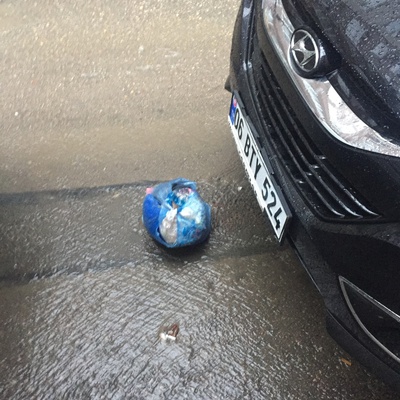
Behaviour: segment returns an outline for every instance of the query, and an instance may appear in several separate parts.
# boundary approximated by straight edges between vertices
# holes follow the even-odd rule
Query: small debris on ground
[[[171,326],[167,327],[163,327],[161,332],[160,333],[160,339],[165,341],[167,340],[171,340],[175,341],[177,336],[179,332],[179,328],[178,324],[172,324]]]
[[[348,366],[352,366],[352,362],[349,360],[342,357],[340,359],[341,363],[342,362]]]

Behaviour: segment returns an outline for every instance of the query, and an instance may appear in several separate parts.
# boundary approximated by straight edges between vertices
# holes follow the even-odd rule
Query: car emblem
[[[341,63],[341,57],[331,44],[325,38],[319,37],[310,27],[301,27],[294,31],[291,37],[289,52],[290,64],[296,73],[305,78],[318,78],[329,74],[340,67]]]
[[[294,31],[291,38],[290,47],[290,52],[291,58],[297,71],[302,75],[307,75],[312,76],[315,71],[317,73],[320,59],[320,48],[313,36],[310,32],[303,29],[299,29]]]

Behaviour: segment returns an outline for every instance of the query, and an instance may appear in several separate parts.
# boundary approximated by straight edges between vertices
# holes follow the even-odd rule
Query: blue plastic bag
[[[173,248],[187,246],[197,244],[203,242],[208,236],[211,230],[211,208],[200,196],[197,191],[197,187],[196,183],[183,178],[179,178],[174,180],[160,184],[152,188],[148,189],[143,204],[143,222],[150,235],[158,242],[169,248]]]

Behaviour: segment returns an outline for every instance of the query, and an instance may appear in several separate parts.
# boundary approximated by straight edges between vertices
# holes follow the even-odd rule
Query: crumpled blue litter
[[[197,191],[197,186],[195,182],[182,178],[178,178],[171,181],[159,184],[149,190],[144,199],[143,206],[143,222],[149,234],[158,242],[169,248],[174,248],[193,245],[201,243],[209,236],[211,229],[211,208],[201,197]]]

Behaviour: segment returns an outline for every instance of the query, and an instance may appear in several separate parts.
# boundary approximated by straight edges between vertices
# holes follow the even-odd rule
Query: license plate
[[[261,209],[267,214],[279,242],[283,240],[285,232],[291,217],[291,213],[281,192],[272,175],[271,167],[268,168],[261,154],[261,152],[254,135],[254,131],[250,127],[239,104],[238,98],[233,94],[228,118],[237,147]]]

